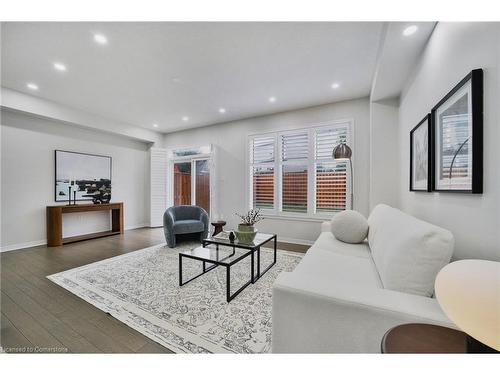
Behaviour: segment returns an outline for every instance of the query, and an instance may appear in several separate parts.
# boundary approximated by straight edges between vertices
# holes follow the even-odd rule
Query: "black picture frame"
[[[430,192],[432,189],[432,175],[431,171],[432,155],[432,133],[431,118],[431,114],[427,114],[410,132],[410,161],[409,186],[409,190],[413,192]],[[419,188],[414,186],[413,179],[413,165],[415,161],[414,154],[415,150],[413,144],[414,136],[415,132],[421,129],[421,127],[427,127],[427,182],[425,188]]]
[[[65,153],[83,155],[100,158],[104,158],[109,159],[109,180],[111,186],[112,180],[112,157],[110,156],[94,154],[79,152],[71,151],[56,149],[54,152],[54,201],[59,202],[67,202],[69,197],[64,196],[64,198],[60,198],[58,194],[57,182],[58,162],[57,164],[58,156],[57,158],[58,153]],[[87,198],[77,198],[76,201],[91,201],[93,200],[92,196]],[[72,202],[74,197],[71,197]]]
[[[483,194],[483,69],[474,69],[468,74],[444,97],[432,108],[431,115],[431,121],[433,138],[432,145],[432,164],[431,168],[432,178],[432,190],[438,192],[466,193],[471,194]],[[472,166],[470,188],[462,188],[458,189],[452,188],[447,189],[438,186],[438,179],[436,175],[437,168],[436,163],[438,162],[437,157],[441,152],[438,148],[439,135],[438,133],[440,125],[437,118],[438,110],[445,104],[461,89],[470,82],[470,102],[471,134],[469,137],[472,148]],[[461,146],[470,142],[466,140]],[[453,165],[453,158],[450,166],[450,170]],[[460,150],[459,148],[454,158]]]

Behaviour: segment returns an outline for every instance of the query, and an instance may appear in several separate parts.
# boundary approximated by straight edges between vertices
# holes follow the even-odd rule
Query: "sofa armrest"
[[[380,343],[386,331],[399,324],[424,322],[456,328],[442,311],[437,301],[431,298],[403,293],[374,287],[370,288],[345,284],[333,284],[315,283],[313,278],[302,274],[283,272],[278,277],[273,286],[273,299],[272,322],[273,328],[272,351],[276,353],[380,353]]]
[[[321,227],[321,232],[330,232],[331,230],[331,222],[329,221],[324,221],[326,222],[322,222]]]

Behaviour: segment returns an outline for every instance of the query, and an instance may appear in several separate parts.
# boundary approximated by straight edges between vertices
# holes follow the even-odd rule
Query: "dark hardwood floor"
[[[133,353],[171,353],[169,350],[146,337],[109,315],[48,280],[45,276],[165,242],[162,228],[153,229],[143,228],[127,231],[121,235],[68,244],[63,247],[49,248],[42,246],[2,253],[0,257],[1,289],[0,305],[1,309],[1,321],[0,343],[4,351],[11,352]],[[307,246],[279,243],[279,248],[294,251],[306,251]]]

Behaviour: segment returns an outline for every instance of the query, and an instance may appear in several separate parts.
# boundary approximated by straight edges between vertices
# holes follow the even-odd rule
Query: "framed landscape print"
[[[483,157],[483,73],[482,69],[476,69],[471,72],[440,101],[432,110],[433,146],[432,172],[433,176],[433,190],[447,192],[482,193]]]
[[[431,116],[429,114],[413,128],[410,133],[410,191],[431,191],[431,176],[430,172],[431,168]]]
[[[108,156],[104,156],[60,150],[55,150],[55,201],[68,201],[69,197],[69,187],[71,186],[72,195],[70,199],[73,199],[73,194],[76,190],[76,200],[81,201],[92,200],[95,194],[104,192],[110,194],[111,190],[111,176],[112,158]]]

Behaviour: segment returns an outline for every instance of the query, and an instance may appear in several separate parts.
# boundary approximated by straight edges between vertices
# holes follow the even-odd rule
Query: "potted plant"
[[[241,219],[241,223],[237,225],[239,230],[235,231],[239,242],[246,243],[252,243],[257,233],[257,231],[254,227],[255,224],[264,219],[259,209],[251,209],[246,214],[242,214],[234,213]]]

